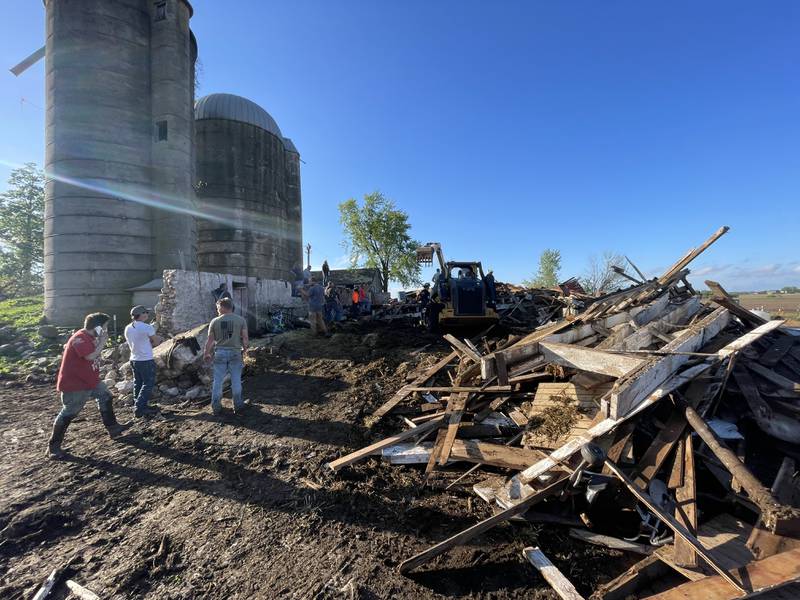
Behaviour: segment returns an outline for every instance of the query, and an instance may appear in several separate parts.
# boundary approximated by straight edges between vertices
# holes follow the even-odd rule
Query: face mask
[[[95,333],[99,336],[103,333],[103,327],[101,326],[96,326],[94,329]]]

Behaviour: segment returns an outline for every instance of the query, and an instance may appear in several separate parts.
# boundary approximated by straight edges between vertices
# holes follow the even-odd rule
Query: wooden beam
[[[423,386],[405,386],[407,391],[416,392],[456,393],[466,392],[469,393],[487,393],[491,394],[502,393],[506,394],[512,391],[512,385],[500,385],[496,386],[479,387],[475,386],[433,386],[429,387]]]
[[[583,596],[580,595],[572,584],[544,554],[538,547],[526,547],[523,551],[523,557],[527,559],[537,570],[562,600],[584,600]]]
[[[723,226],[708,238],[704,243],[688,252],[683,258],[678,261],[658,279],[659,283],[664,284],[668,283],[678,274],[683,270],[696,258],[723,235],[729,231],[729,227]]]
[[[408,438],[423,434],[435,429],[442,423],[445,417],[441,416],[416,427],[405,431],[380,441],[328,463],[328,467],[335,471],[343,467],[358,461],[382,449],[396,444]]]
[[[411,387],[422,386],[438,373],[442,369],[459,356],[456,352],[451,352],[416,378],[409,386],[404,386],[374,412],[371,416],[371,426],[397,406],[401,402],[412,393],[407,388]]]
[[[547,362],[560,364],[575,369],[616,377],[620,377],[642,365],[645,360],[618,354],[613,354],[594,349],[571,345],[548,342],[539,342],[539,350],[544,356]]]
[[[481,357],[463,342],[451,334],[445,334],[444,339],[450,343],[455,349],[471,360],[476,363],[480,363]]]
[[[751,591],[755,591],[773,587],[800,577],[800,549],[796,549],[775,555],[759,561],[754,561],[742,568],[728,572],[728,577],[737,577],[748,582]],[[667,591],[647,597],[646,600],[684,600],[692,598],[701,598],[705,600],[732,600],[740,597],[741,593],[732,589],[725,578],[718,576],[710,576],[697,581],[689,582],[675,587]]]
[[[606,466],[615,476],[621,480],[633,495],[678,536],[684,539],[695,551],[699,555],[733,587],[740,592],[746,592],[745,588],[721,566],[717,560],[702,546],[695,536],[691,533],[671,515],[663,510],[649,495],[646,491],[641,489],[616,465],[610,461],[606,460]]]
[[[766,530],[760,518],[753,528],[746,545],[759,560],[794,548],[800,548],[800,539],[777,535]],[[792,499],[793,479],[795,472],[795,461],[788,457],[784,458],[770,490],[778,501],[784,504],[790,504]]]
[[[746,324],[755,327],[763,324],[768,321],[739,305],[734,298],[717,282],[710,280],[706,280],[705,283],[712,292],[712,301],[726,308]]]
[[[684,439],[683,444],[684,452],[681,458],[683,462],[683,484],[675,490],[676,499],[675,518],[693,535],[697,535],[698,519],[696,486],[695,467],[692,436],[690,432]],[[673,561],[679,566],[692,567],[697,567],[697,554],[693,547],[679,536],[675,536],[673,557]]]
[[[682,324],[686,322],[699,311],[702,305],[698,297],[693,297],[682,304],[675,307],[658,320],[653,321],[634,331],[626,337],[608,348],[609,349],[634,351],[649,347],[659,336],[674,330],[674,326]]]
[[[683,435],[686,425],[686,420],[680,411],[673,411],[665,425],[659,431],[637,465],[634,481],[638,486],[645,487],[654,478],[672,451],[678,441]]]
[[[640,597],[639,590],[650,583],[662,579],[671,569],[656,555],[652,555],[635,564],[624,573],[607,583],[600,586],[591,596],[590,600],[624,600]]]
[[[672,354],[657,357],[643,363],[641,367],[630,372],[618,381],[611,393],[610,404],[610,417],[620,418],[639,404],[689,360],[689,356],[682,354]],[[719,308],[696,324],[685,330],[661,350],[665,352],[695,352],[720,332],[728,324],[730,313],[725,309]]]
[[[776,386],[781,389],[784,389],[796,393],[800,393],[800,383],[795,382],[783,376],[772,370],[752,361],[742,361],[747,368]]]
[[[426,563],[455,546],[463,544],[516,515],[524,513],[528,508],[558,492],[562,489],[568,477],[564,474],[551,484],[509,508],[502,511],[456,534],[404,561],[399,566],[399,572],[405,574]]]
[[[533,462],[544,457],[544,453],[538,450],[532,449],[513,447],[505,445],[477,442],[470,440],[457,440],[453,442],[450,458],[454,460],[462,460],[470,462],[518,470],[524,469]]]
[[[786,356],[798,340],[793,336],[785,335],[783,336],[778,336],[771,341],[768,348],[760,357],[758,362],[765,367],[775,367]]]

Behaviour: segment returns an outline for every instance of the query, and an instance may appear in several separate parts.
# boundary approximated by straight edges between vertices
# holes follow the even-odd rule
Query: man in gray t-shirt
[[[218,415],[221,411],[222,387],[225,376],[230,374],[233,399],[234,413],[238,415],[243,411],[245,406],[242,397],[241,377],[243,366],[243,352],[247,350],[249,343],[247,324],[244,318],[233,313],[233,302],[228,298],[223,298],[217,301],[218,316],[210,322],[204,352],[204,358],[207,362],[211,362],[213,353],[213,377],[211,406],[213,414]]]
[[[327,335],[327,328],[325,324],[323,312],[325,303],[324,290],[320,284],[312,278],[310,286],[301,292],[303,296],[308,302],[309,320],[313,332],[319,335]]]

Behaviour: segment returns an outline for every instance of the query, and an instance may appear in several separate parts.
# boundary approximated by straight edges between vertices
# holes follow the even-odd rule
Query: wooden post
[[[528,547],[523,550],[523,557],[527,559],[537,570],[562,600],[584,600],[571,583],[549,559],[544,554],[538,547]]]

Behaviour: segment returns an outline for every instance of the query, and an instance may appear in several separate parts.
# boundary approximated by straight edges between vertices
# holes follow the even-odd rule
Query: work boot
[[[100,409],[101,419],[109,434],[112,439],[118,437],[131,426],[131,423],[121,424],[117,422],[113,408],[111,404],[108,405]]]
[[[134,418],[150,418],[154,416],[158,413],[158,408],[147,406],[142,409],[134,409]]]
[[[56,459],[63,458],[65,454],[61,447],[66,431],[72,419],[57,418],[54,423],[50,439],[48,441],[46,456],[51,459]]]

